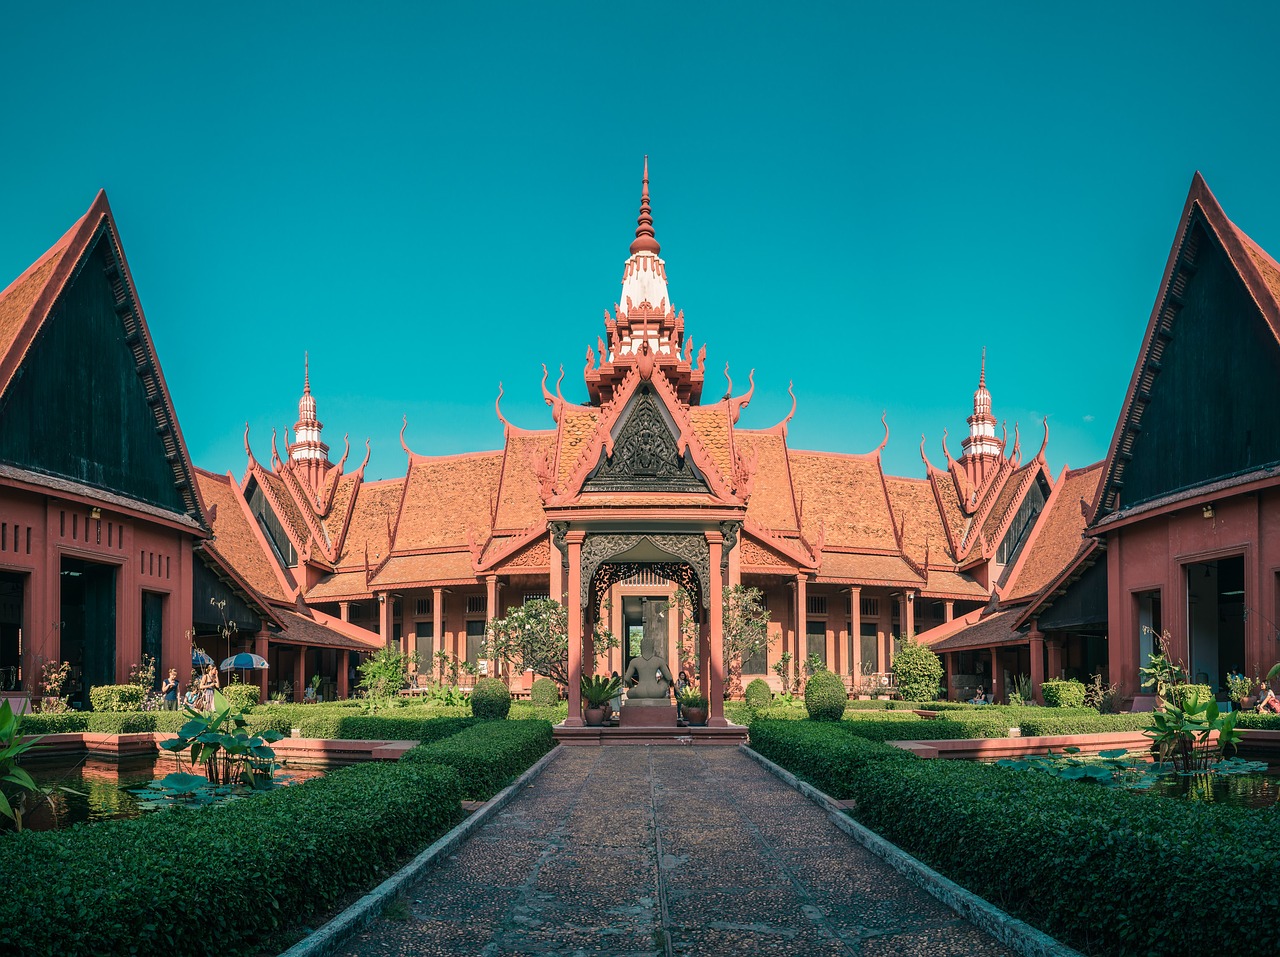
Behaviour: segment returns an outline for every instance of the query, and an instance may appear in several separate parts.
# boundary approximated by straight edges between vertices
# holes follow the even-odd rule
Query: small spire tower
[[[288,445],[288,457],[296,472],[313,490],[318,490],[331,464],[329,460],[329,447],[321,439],[322,423],[316,418],[316,401],[310,390],[309,373],[309,354],[304,352],[304,390],[299,402],[299,418],[294,427],[294,442]]]
[[[963,453],[960,460],[974,488],[981,487],[985,479],[993,470],[1002,455],[1003,449],[995,434],[996,420],[991,412],[992,404],[991,395],[985,384],[985,346],[982,351],[980,381],[973,397],[973,414],[968,417],[969,434],[962,442]]]

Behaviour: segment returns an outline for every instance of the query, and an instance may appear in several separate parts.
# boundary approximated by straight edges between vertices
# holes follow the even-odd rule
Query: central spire
[[[650,202],[647,154],[644,160],[644,169],[642,183],[642,195],[639,215],[637,221],[636,237],[630,245],[630,253],[649,252],[656,256],[660,254],[660,245],[655,237]]]

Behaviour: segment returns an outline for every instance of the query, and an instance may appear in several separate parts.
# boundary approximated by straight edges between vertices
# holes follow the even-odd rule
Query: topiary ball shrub
[[[560,700],[560,694],[558,686],[552,679],[545,677],[535,679],[530,690],[530,702],[535,705],[547,707],[556,706]]]
[[[749,683],[745,691],[745,702],[752,712],[759,712],[772,706],[773,694],[767,682],[761,678],[756,678]]]
[[[476,683],[470,697],[470,703],[473,716],[483,720],[504,720],[508,717],[512,700],[509,690],[503,682],[495,678],[481,678]]]
[[[1042,682],[1041,690],[1045,705],[1049,707],[1077,708],[1083,706],[1085,694],[1085,685],[1077,680],[1055,680]]]
[[[893,669],[899,694],[902,700],[920,702],[936,700],[939,696],[939,689],[944,673],[940,659],[932,650],[908,637],[903,642],[893,661]]]
[[[257,685],[240,682],[234,682],[221,689],[224,695],[235,710],[243,713],[249,711],[260,702],[260,689]]]
[[[839,721],[843,716],[847,700],[847,694],[843,680],[840,676],[828,671],[819,671],[810,677],[805,685],[804,693],[805,705],[810,719],[817,721]]]
[[[141,710],[144,697],[144,689],[139,685],[128,684],[124,685],[107,685],[90,688],[90,703],[93,710],[101,712],[129,712]]]

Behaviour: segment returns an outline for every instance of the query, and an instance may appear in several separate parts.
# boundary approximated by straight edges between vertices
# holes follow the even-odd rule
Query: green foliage
[[[1170,686],[1167,690],[1167,700],[1179,708],[1186,708],[1190,702],[1197,700],[1202,702],[1214,699],[1215,695],[1210,686],[1203,684],[1188,684],[1184,683]]]
[[[1167,630],[1157,634],[1149,626],[1143,626],[1142,633],[1151,636],[1157,650],[1149,655],[1149,666],[1139,669],[1142,679],[1142,687],[1153,691],[1162,699],[1167,699],[1172,686],[1187,682],[1188,674],[1181,661],[1174,659],[1172,652],[1172,637]]]
[[[1066,707],[1071,708],[1078,708],[1083,706],[1085,698],[1085,685],[1077,680],[1053,680],[1042,682],[1041,691],[1046,706],[1054,708]]]
[[[1254,681],[1246,675],[1238,673],[1228,673],[1226,680],[1229,691],[1230,700],[1239,705],[1242,698],[1253,695]]]
[[[874,741],[917,740],[953,740],[982,737],[1007,737],[1008,721],[993,721],[989,716],[980,721],[955,722],[942,719],[926,720],[908,713],[893,712],[881,714],[863,712],[846,715],[840,726],[849,733]]]
[[[470,697],[470,705],[472,713],[476,718],[483,720],[505,720],[510,710],[512,701],[510,691],[502,681],[496,678],[481,678],[476,683]]]
[[[1150,722],[1150,715],[1142,713],[1101,715],[1085,709],[1024,709],[1018,720],[1022,735],[1027,737],[1038,736],[1110,733],[1128,731],[1142,731]]]
[[[1226,808],[1153,798],[1121,790],[1081,788],[1078,784],[971,762],[918,759],[886,746],[866,741],[859,747],[843,744],[834,733],[849,724],[758,722],[752,726],[752,747],[837,799],[852,800],[857,820],[961,885],[1072,946],[1106,957],[1193,957],[1209,953],[1252,954],[1275,936],[1264,929],[1280,926],[1280,895],[1257,891],[1280,882],[1280,833],[1274,826],[1274,809]],[[1190,875],[1239,874],[1248,874],[1248,887],[1238,893],[1212,893],[1212,919],[1188,920],[1187,914],[1206,914],[1206,884]]]
[[[133,820],[109,821],[55,832],[25,833],[0,842],[0,873],[21,874],[40,893],[0,895],[0,952],[66,955],[127,954],[146,955],[255,953],[264,938],[297,921],[312,921],[354,891],[363,891],[387,875],[403,854],[418,851],[460,819],[460,787],[456,772],[430,763],[401,761],[360,765],[333,771],[324,777],[206,810],[175,809]],[[329,855],[340,855],[340,864],[324,863]]]
[[[742,692],[741,675],[743,661],[766,653],[771,642],[767,631],[771,613],[764,606],[761,589],[738,584],[724,592],[722,617],[723,657],[726,678],[725,689],[726,695],[736,695]]]
[[[601,675],[582,676],[580,685],[581,695],[585,707],[596,709],[602,708],[622,693],[622,682],[620,678],[608,677]]]
[[[283,736],[277,731],[265,731],[260,735],[250,732],[246,718],[232,707],[220,690],[215,690],[213,711],[199,712],[189,708],[184,711],[189,719],[172,739],[161,742],[160,747],[177,755],[187,752],[192,769],[202,765],[209,783],[216,786],[239,785],[252,788],[270,787],[276,766],[275,755],[269,745]]]
[[[771,706],[773,701],[773,694],[767,682],[761,678],[756,678],[749,683],[745,692],[745,701],[749,709],[753,712],[760,711]]]
[[[221,690],[234,709],[242,713],[249,711],[260,702],[260,689],[258,685],[234,681]]]
[[[484,722],[430,745],[415,748],[401,759],[401,763],[426,763],[444,765],[454,769],[459,776],[463,798],[486,801],[508,784],[554,746],[550,722],[534,720],[520,721]]]
[[[812,675],[805,684],[804,703],[810,719],[817,721],[838,721],[843,716],[848,697],[842,678],[829,671],[823,670]]]
[[[783,652],[779,657],[778,661],[772,666],[772,670],[778,675],[782,683],[782,695],[790,695],[795,686],[795,679],[791,668],[792,656],[790,652]]]
[[[1181,707],[1171,701],[1150,715],[1151,723],[1144,731],[1158,751],[1161,761],[1169,761],[1179,773],[1202,773],[1225,753],[1234,749],[1243,738],[1235,726],[1241,712],[1220,712],[1216,701],[1208,694],[1202,695],[1193,690],[1204,686],[1182,686],[1190,690],[1183,697]]]
[[[915,641],[913,636],[907,635],[893,660],[893,669],[900,698],[907,701],[928,701],[937,699],[943,676],[942,663],[936,653]]]
[[[530,691],[530,703],[546,707],[552,707],[558,705],[560,701],[560,694],[559,687],[552,679],[545,677],[540,677],[533,682]]]
[[[677,699],[683,709],[704,709],[708,707],[708,699],[697,687],[692,685],[677,695]]]
[[[1024,674],[1012,676],[1007,691],[1008,705],[1020,707],[1032,703],[1034,693],[1030,677]]]
[[[25,804],[25,793],[38,791],[37,786],[28,773],[18,765],[20,757],[37,744],[40,738],[28,736],[27,729],[23,728],[23,716],[13,712],[7,699],[0,703],[0,813],[12,820],[18,831],[22,831],[22,810]],[[17,791],[20,796],[17,808],[11,801],[5,790],[11,793]]]
[[[567,715],[568,708],[567,701],[562,700],[553,706],[543,706],[528,702],[514,701],[509,716],[509,720],[544,720],[554,725],[564,720]]]
[[[358,666],[360,676],[359,689],[376,706],[386,706],[387,701],[405,687],[408,682],[408,673],[409,665],[417,660],[417,656],[402,654],[389,647],[382,647]]]
[[[558,601],[548,598],[527,600],[522,606],[510,610],[504,618],[491,620],[488,626],[485,657],[509,663],[516,672],[530,670],[539,675],[553,679],[560,686],[568,686],[568,630],[567,611]],[[617,646],[617,638],[604,629],[597,629],[594,639],[598,653]]]
[[[912,702],[897,702],[886,699],[859,699],[855,698],[848,701],[845,709],[863,711],[883,711],[892,709],[899,705],[905,708],[917,706]]]
[[[127,684],[125,685],[104,685],[91,688],[89,695],[91,707],[97,712],[120,712],[139,711],[145,696],[145,689],[139,685]]]

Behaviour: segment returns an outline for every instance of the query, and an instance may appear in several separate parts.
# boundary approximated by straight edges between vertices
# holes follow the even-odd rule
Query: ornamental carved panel
[[[704,534],[656,533],[634,534],[589,534],[584,541],[581,550],[581,576],[580,601],[583,608],[588,605],[591,594],[591,585],[600,566],[616,556],[624,554],[643,541],[647,541],[661,551],[690,566],[696,574],[700,587],[701,603],[706,608],[710,587],[710,550]]]
[[[548,568],[551,558],[551,547],[548,539],[542,537],[514,554],[501,563],[502,569],[517,568]]]
[[[646,384],[640,387],[628,410],[610,456],[602,449],[599,462],[584,482],[582,490],[588,492],[644,491],[679,492],[709,492],[708,487],[688,457],[679,455],[676,438],[651,387]]]
[[[771,550],[764,547],[752,539],[744,537],[740,544],[741,552],[741,564],[755,566],[772,566],[782,568],[790,567]]]

